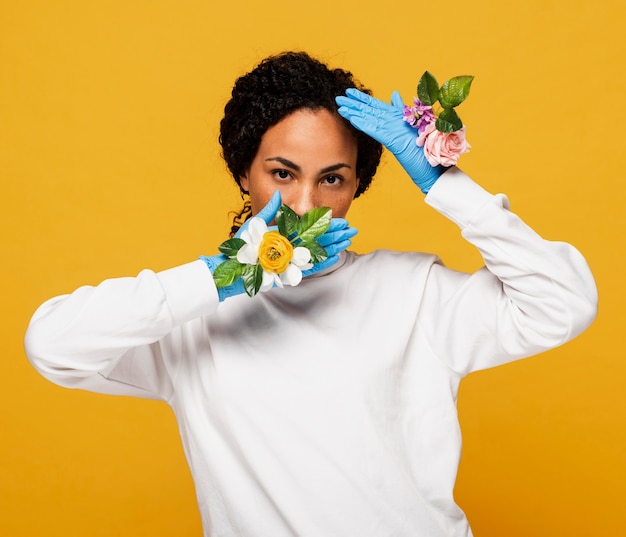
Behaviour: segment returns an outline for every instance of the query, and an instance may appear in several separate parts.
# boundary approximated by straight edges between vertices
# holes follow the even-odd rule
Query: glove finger
[[[259,213],[253,216],[262,218],[265,222],[267,224],[273,220],[282,202],[280,191],[277,190],[273,195],[271,199]],[[244,222],[235,235],[236,238],[240,238],[244,231],[249,227],[250,219],[249,219]]]
[[[358,101],[372,108],[384,111],[395,111],[395,109],[392,105],[365,93],[360,91],[355,88],[348,88],[346,91],[346,96],[351,99]]]
[[[334,256],[345,250],[350,247],[351,241],[347,239],[340,242],[336,242],[329,245],[324,248],[329,256]]]
[[[332,218],[328,229],[326,233],[338,231],[342,229],[348,228],[348,224],[347,220],[340,218]]]
[[[353,237],[358,233],[358,230],[354,228],[347,228],[347,229],[334,232],[327,232],[323,235],[317,239],[317,242],[328,251],[328,249],[335,243],[340,243]]]
[[[402,112],[404,111],[404,104],[403,100],[398,91],[394,91],[391,96],[391,102],[393,106],[397,109]]]
[[[282,202],[280,191],[277,190],[273,195],[269,202],[266,205],[256,216],[262,218],[267,225],[274,219],[277,212]]]
[[[368,135],[384,145],[388,145],[393,139],[385,128],[387,122],[379,119],[365,116],[357,112],[345,111],[343,108],[339,108],[338,112],[352,124],[352,126]]]
[[[367,117],[383,118],[386,121],[391,121],[399,117],[402,117],[402,112],[399,112],[395,107],[377,100],[367,103],[349,98],[340,96],[335,99],[341,110],[343,108],[353,113],[357,113]]]

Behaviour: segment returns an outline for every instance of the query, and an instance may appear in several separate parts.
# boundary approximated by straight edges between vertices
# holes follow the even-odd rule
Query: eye
[[[343,178],[337,175],[329,175],[324,178],[324,182],[331,185],[339,184],[343,182]]]
[[[284,169],[273,170],[272,174],[276,177],[282,180],[284,180],[289,179],[291,175],[289,171]]]

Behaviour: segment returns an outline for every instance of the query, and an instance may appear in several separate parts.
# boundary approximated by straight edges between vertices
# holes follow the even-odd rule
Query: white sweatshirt
[[[426,201],[460,226],[463,236],[480,250],[487,266],[471,275],[446,269],[434,255],[379,251],[364,256],[349,252],[329,271],[306,279],[296,288],[275,289],[252,298],[242,294],[220,303],[209,270],[201,260],[158,273],[146,270],[136,277],[113,279],[46,302],[36,311],[26,336],[27,356],[42,375],[61,386],[159,399],[169,403],[177,417],[184,448],[195,482],[206,537],[470,537],[467,520],[452,498],[461,445],[456,405],[459,382],[469,372],[532,355],[564,343],[584,330],[595,319],[597,296],[594,280],[583,257],[569,244],[545,241],[508,210],[506,197],[487,193],[457,169],[450,169],[432,188]]]

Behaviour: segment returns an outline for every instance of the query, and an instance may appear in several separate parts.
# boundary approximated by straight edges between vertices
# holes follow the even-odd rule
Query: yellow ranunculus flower
[[[282,235],[276,230],[272,230],[265,233],[259,248],[258,255],[259,262],[264,270],[270,272],[277,274],[284,272],[291,261],[293,254],[293,247],[287,238]]]

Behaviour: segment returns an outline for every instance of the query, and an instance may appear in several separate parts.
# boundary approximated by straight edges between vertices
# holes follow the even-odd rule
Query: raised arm
[[[347,95],[337,98],[340,113],[355,126],[382,143],[394,154],[414,183],[427,195],[426,202],[460,226],[463,237],[478,248],[485,262],[485,268],[473,274],[456,273],[438,265],[433,266],[424,292],[420,325],[436,354],[452,368],[461,373],[492,366],[547,350],[568,341],[586,329],[595,317],[597,309],[597,292],[594,279],[583,256],[572,245],[543,239],[510,210],[508,200],[503,194],[491,195],[455,167],[431,166],[424,155],[423,147],[417,146],[417,132],[403,120],[403,104],[399,95],[394,93],[391,105],[355,90],[348,90]]]
[[[218,254],[158,273],[146,269],[136,277],[109,279],[96,286],[84,286],[70,294],[54,298],[41,305],[32,318],[25,337],[26,354],[34,367],[47,379],[62,386],[100,392],[163,399],[168,399],[173,389],[172,383],[179,361],[185,324],[215,312],[220,302],[245,292],[240,279],[227,287],[217,289],[212,274],[216,267],[227,258]],[[330,229],[318,239],[329,255],[328,259],[315,265],[302,275],[306,277],[336,263],[339,253],[348,247],[356,231],[343,219],[333,219]],[[269,224],[274,218],[281,201],[280,193],[276,194],[257,215]]]
[[[546,351],[567,342],[584,331],[595,319],[597,308],[597,292],[594,279],[586,261],[579,251],[569,243],[545,240],[509,209],[509,200],[502,194],[493,195],[487,192],[454,166],[440,178],[430,191],[425,201],[459,226],[462,236],[479,250],[486,266],[472,274],[455,273],[438,265],[433,266],[422,302],[423,311],[437,313],[422,315],[420,323],[437,355],[457,372],[464,374]]]
[[[177,327],[190,320],[211,313],[218,305],[218,295],[209,272],[202,261],[196,261],[159,273],[144,269],[138,276],[109,279],[96,286],[84,286],[67,295],[57,297],[44,302],[33,315],[25,337],[26,354],[33,365],[46,379],[63,386],[115,394],[132,395],[151,398],[168,398],[171,390],[169,379],[171,365],[160,348],[160,342]],[[140,364],[151,372],[138,373],[136,380],[128,379],[133,385],[107,381],[107,375],[122,358],[130,364]]]

